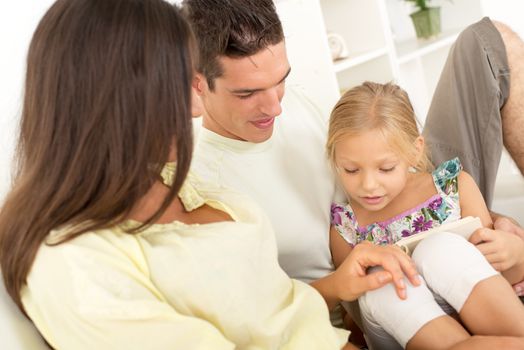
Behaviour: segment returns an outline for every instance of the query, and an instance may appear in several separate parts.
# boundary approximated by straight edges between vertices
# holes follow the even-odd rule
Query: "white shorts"
[[[405,348],[408,341],[427,323],[436,318],[455,311],[460,311],[476,284],[481,281],[497,274],[477,248],[462,237],[451,233],[440,233],[422,240],[413,253],[412,257],[422,278],[422,286],[414,287],[405,279],[407,287],[407,300],[402,300],[398,297],[392,283],[377,290],[368,292],[359,298],[359,302],[363,326],[370,349],[400,349]]]

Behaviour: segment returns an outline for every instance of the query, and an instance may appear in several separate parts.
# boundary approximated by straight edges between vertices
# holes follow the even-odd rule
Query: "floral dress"
[[[438,226],[444,223],[457,220],[461,218],[457,178],[462,168],[458,157],[443,163],[432,172],[432,178],[438,193],[422,203],[388,220],[371,224],[365,227],[359,226],[353,210],[348,202],[342,205],[333,203],[331,207],[331,222],[341,236],[352,246],[366,240],[379,245],[393,244],[401,239]]]

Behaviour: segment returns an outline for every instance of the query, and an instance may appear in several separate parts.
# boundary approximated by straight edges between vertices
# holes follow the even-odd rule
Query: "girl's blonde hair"
[[[329,125],[327,151],[330,162],[335,166],[335,146],[342,138],[371,130],[380,130],[394,149],[412,166],[419,171],[431,171],[433,168],[425,146],[420,156],[414,145],[420,135],[418,125],[412,105],[406,92],[398,86],[392,83],[381,84],[372,82],[364,82],[364,83],[347,91],[338,101],[331,114]]]

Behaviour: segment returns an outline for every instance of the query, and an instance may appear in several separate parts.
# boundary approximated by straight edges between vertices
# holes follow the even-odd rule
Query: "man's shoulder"
[[[294,85],[286,88],[286,92],[282,100],[283,113],[290,113],[294,111],[298,111],[302,113],[306,112],[313,115],[318,118],[325,119],[323,114],[320,108],[311,96],[310,96],[299,86]]]
[[[280,118],[282,118],[280,128],[295,131],[300,130],[301,133],[308,132],[309,134],[302,135],[306,137],[311,137],[311,133],[315,138],[319,137],[323,139],[327,136],[327,127],[330,116],[323,112],[316,102],[301,89],[297,87],[287,89],[282,101],[282,113]]]

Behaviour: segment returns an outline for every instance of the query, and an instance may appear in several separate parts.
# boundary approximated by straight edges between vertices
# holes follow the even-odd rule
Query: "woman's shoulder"
[[[55,230],[50,233],[48,240],[43,242],[37,252],[27,279],[27,284],[22,293],[22,299],[31,304],[30,300],[43,303],[59,303],[61,298],[65,301],[74,298],[79,306],[90,302],[86,300],[76,300],[79,296],[91,293],[99,293],[113,293],[118,286],[119,281],[125,280],[148,281],[146,277],[148,269],[141,246],[137,240],[137,236],[126,233],[117,227],[113,229],[107,229],[87,232],[66,241],[58,243],[59,237],[64,237],[68,232],[66,228]]]
[[[67,238],[73,228],[70,226],[60,228],[53,230],[39,248],[35,258],[33,269],[38,269],[45,274],[59,269],[88,261],[89,263],[86,267],[97,265],[98,260],[105,262],[100,266],[105,266],[107,262],[114,262],[126,256],[134,256],[141,251],[135,235],[127,233],[119,224],[111,228],[94,230],[85,232],[71,239]]]

